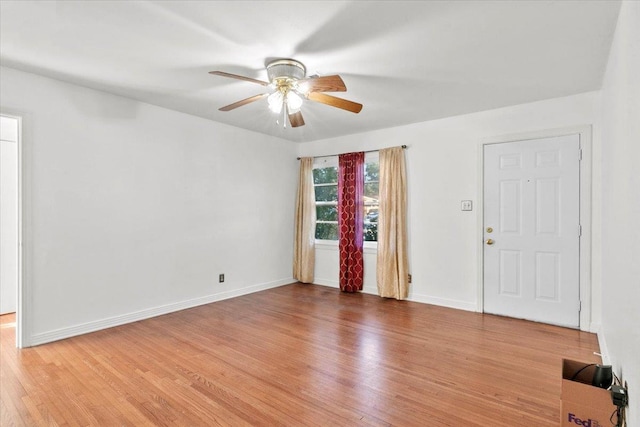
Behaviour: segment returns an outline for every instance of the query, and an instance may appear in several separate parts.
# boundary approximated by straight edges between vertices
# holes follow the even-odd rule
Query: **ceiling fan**
[[[292,127],[299,127],[305,124],[301,111],[301,107],[305,99],[321,103],[355,113],[359,113],[363,106],[358,103],[326,94],[325,92],[345,92],[347,89],[340,75],[306,77],[306,68],[301,62],[291,59],[278,59],[267,63],[266,68],[269,82],[259,80],[243,76],[220,71],[211,71],[210,74],[256,83],[269,88],[270,92],[259,94],[233,103],[218,109],[222,111],[229,111],[256,101],[266,97],[270,110],[277,114],[283,113],[283,124],[286,128],[286,118],[287,116]]]

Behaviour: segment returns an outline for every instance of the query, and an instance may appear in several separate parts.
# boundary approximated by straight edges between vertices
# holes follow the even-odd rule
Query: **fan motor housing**
[[[266,66],[268,77],[270,82],[273,83],[280,79],[297,80],[305,78],[306,74],[306,68],[301,62],[290,59],[279,59],[271,62]]]

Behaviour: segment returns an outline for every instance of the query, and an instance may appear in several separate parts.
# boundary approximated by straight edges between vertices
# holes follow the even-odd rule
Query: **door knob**
[[[487,239],[486,242],[487,245],[492,245],[494,244],[494,240],[492,239]]]

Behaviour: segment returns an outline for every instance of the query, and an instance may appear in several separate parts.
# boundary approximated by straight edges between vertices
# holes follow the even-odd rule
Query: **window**
[[[337,157],[317,158],[313,171],[316,205],[316,227],[315,238],[319,240],[338,240],[338,161]],[[379,168],[378,153],[365,153],[364,188],[364,240],[373,242],[377,241],[377,232],[379,205]]]
[[[338,175],[337,158],[324,159],[316,159],[320,161],[319,166],[314,165],[313,173],[316,205],[316,227],[315,238],[321,240],[338,240]]]
[[[378,228],[379,202],[379,167],[378,153],[365,153],[364,189],[364,240],[377,242]]]

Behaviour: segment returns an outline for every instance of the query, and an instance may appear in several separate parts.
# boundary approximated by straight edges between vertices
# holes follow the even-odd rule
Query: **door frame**
[[[592,282],[592,193],[592,125],[586,125],[573,127],[559,128],[516,134],[509,134],[484,138],[478,142],[478,166],[477,213],[478,232],[477,245],[478,263],[477,312],[484,312],[484,199],[484,147],[490,144],[505,143],[579,134],[579,142],[582,156],[579,167],[580,203],[579,221],[582,229],[579,245],[579,288],[580,304],[579,327],[582,331],[597,332],[598,326],[593,323]]]
[[[28,322],[30,310],[29,298],[30,292],[26,282],[28,278],[25,259],[27,259],[27,249],[32,246],[25,244],[25,238],[29,236],[27,224],[29,224],[28,217],[30,211],[25,203],[29,198],[25,191],[28,183],[25,164],[27,159],[25,145],[25,117],[27,114],[8,108],[0,107],[0,115],[18,120],[17,163],[17,179],[18,187],[17,191],[18,217],[17,216],[18,228],[17,232],[18,238],[18,275],[17,292],[16,315],[16,347],[19,348],[29,347]]]

